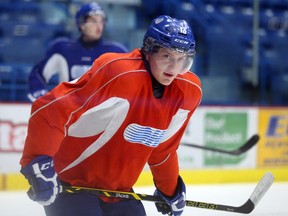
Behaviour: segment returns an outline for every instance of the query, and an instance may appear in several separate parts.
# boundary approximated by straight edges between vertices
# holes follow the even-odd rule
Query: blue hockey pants
[[[147,216],[143,205],[141,201],[124,199],[119,201],[120,202],[108,203],[103,201],[97,196],[92,194],[86,193],[80,193],[74,194],[63,193],[59,194],[54,203],[48,206],[44,206],[46,216],[107,216]]]

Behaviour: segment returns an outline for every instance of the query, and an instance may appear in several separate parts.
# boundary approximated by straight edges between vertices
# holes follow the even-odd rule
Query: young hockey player
[[[48,83],[52,80],[53,75],[57,75],[57,82],[70,81],[80,76],[89,69],[95,59],[99,57],[102,54],[108,52],[117,52],[121,53],[129,51],[121,43],[105,40],[102,36],[105,24],[106,14],[96,2],[83,4],[76,14],[76,24],[81,34],[78,39],[59,38],[52,42],[51,46],[48,50],[45,58],[33,67],[29,77],[29,91],[28,98],[32,101],[48,92]]]
[[[142,216],[146,215],[144,207],[140,201],[96,196],[88,193],[61,193],[61,185],[68,185],[111,190],[131,191],[147,162],[151,170],[156,189],[155,194],[164,200],[165,204],[156,203],[157,210],[163,213],[177,216],[181,215],[185,206],[185,185],[179,174],[178,160],[176,151],[190,118],[201,101],[202,93],[200,82],[197,76],[189,70],[192,64],[195,52],[195,41],[191,28],[185,20],[180,20],[163,15],[154,19],[148,28],[143,40],[143,48],[135,49],[129,53],[106,53],[99,57],[88,71],[77,80],[62,83],[45,95],[39,98],[33,103],[23,155],[20,162],[22,167],[21,172],[28,180],[31,186],[29,197],[43,205],[47,216],[77,216],[81,215],[90,216],[107,216],[111,215],[132,216]]]

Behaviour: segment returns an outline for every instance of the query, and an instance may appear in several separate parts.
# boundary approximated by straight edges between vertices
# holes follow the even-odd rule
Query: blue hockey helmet
[[[161,15],[154,19],[151,24],[148,28],[144,37],[143,42],[143,47],[144,51],[149,52],[155,52],[155,49],[158,47],[170,48],[178,52],[189,54],[195,54],[195,44],[196,44],[193,33],[191,28],[185,20],[179,20],[166,15]]]
[[[78,27],[81,23],[85,22],[86,18],[89,16],[100,15],[105,19],[106,19],[106,15],[104,11],[99,4],[95,2],[90,2],[92,3],[87,3],[81,6],[79,10],[77,11],[76,16],[76,23]]]

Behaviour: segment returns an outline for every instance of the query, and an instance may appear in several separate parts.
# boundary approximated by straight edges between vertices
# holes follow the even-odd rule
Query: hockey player
[[[104,53],[109,52],[117,52],[121,53],[129,51],[121,43],[104,40],[102,36],[105,24],[106,16],[100,5],[95,2],[87,3],[82,6],[76,14],[76,24],[80,32],[81,36],[77,39],[60,38],[53,41],[44,59],[34,66],[29,76],[29,91],[28,98],[32,101],[48,92],[48,84],[52,79],[54,74],[59,76],[57,82],[70,81],[82,75],[92,64],[94,60]]]
[[[61,193],[61,185],[66,184],[70,185],[111,190],[131,191],[141,172],[147,162],[150,167],[156,188],[155,195],[160,196],[166,204],[155,203],[158,211],[163,213],[177,216],[181,215],[185,206],[185,185],[179,174],[178,160],[176,150],[190,118],[201,101],[202,93],[200,82],[197,76],[189,70],[192,64],[195,52],[195,40],[191,29],[186,21],[163,15],[154,19],[145,33],[142,49],[135,49],[129,53],[106,53],[95,60],[91,68],[77,80],[62,83],[43,96],[37,99],[33,104],[28,126],[28,132],[22,157],[20,162],[22,167],[21,172],[28,180],[31,186],[29,197],[43,205],[47,216],[77,216],[81,215],[90,216],[106,216],[110,215],[133,216],[145,216],[145,210],[141,202],[136,200],[118,199],[98,196],[86,193],[73,194],[67,193]]]

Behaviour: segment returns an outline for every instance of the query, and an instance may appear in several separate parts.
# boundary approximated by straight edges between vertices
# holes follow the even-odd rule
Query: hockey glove
[[[29,198],[39,203],[44,206],[49,205],[55,201],[56,197],[61,191],[62,189],[60,185],[59,179],[54,169],[53,165],[53,161],[51,157],[42,155],[44,156],[39,156],[26,166],[20,170],[25,177],[28,181],[31,187],[27,194],[28,194]]]
[[[182,213],[186,204],[186,188],[184,183],[181,177],[179,175],[178,180],[178,182],[176,194],[172,197],[167,196],[157,189],[156,190],[154,193],[155,196],[158,196],[162,198],[165,203],[161,203],[157,202],[155,203],[157,210],[163,214],[166,214],[176,216],[180,216]]]

